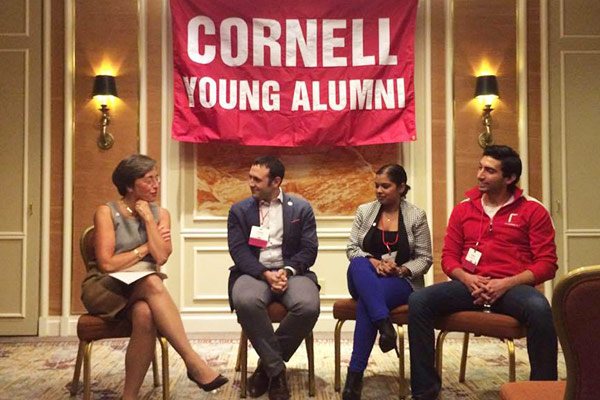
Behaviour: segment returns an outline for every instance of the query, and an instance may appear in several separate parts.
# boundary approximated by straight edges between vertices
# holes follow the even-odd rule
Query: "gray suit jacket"
[[[417,289],[424,286],[424,280],[423,276],[429,269],[432,264],[432,254],[430,233],[425,212],[421,209],[410,203],[405,200],[401,200],[401,207],[402,215],[407,233],[409,246],[411,253],[410,260],[403,264],[411,271],[412,277],[409,278],[413,288]],[[363,204],[358,207],[351,231],[346,253],[349,260],[358,257],[366,257],[372,255],[363,250],[363,241],[370,228],[376,224],[375,220],[379,212],[381,205],[377,200],[369,203]]]

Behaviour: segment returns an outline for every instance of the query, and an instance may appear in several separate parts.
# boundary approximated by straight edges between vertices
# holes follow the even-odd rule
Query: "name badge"
[[[248,243],[252,246],[255,246],[260,248],[264,248],[267,246],[269,237],[269,232],[268,228],[263,227],[259,226],[252,226]]]
[[[476,267],[481,258],[482,254],[481,252],[473,248],[469,248],[468,252],[465,259],[465,263],[464,267],[467,271],[472,273],[475,272]]]
[[[394,261],[396,257],[397,253],[397,251],[392,251],[394,252],[383,254],[381,257],[382,260],[385,261],[389,260]]]

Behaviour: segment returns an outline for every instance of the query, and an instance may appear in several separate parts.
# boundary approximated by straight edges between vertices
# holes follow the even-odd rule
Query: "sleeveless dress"
[[[135,283],[129,285],[101,271],[94,262],[89,268],[82,284],[81,300],[90,314],[109,319],[122,317],[121,313],[127,305]],[[115,202],[106,203],[111,211],[112,218],[115,231],[115,254],[130,251],[147,242],[147,235],[144,224],[137,218],[123,216],[119,211]],[[166,274],[159,272],[155,261],[149,253],[139,262],[126,270],[147,269],[149,265],[155,269],[157,274],[163,279],[167,278]],[[159,207],[151,202],[150,208],[156,222],[159,217]]]

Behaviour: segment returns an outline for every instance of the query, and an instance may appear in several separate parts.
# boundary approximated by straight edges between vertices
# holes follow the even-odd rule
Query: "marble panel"
[[[254,159],[260,156],[269,154],[278,156],[287,168],[282,187],[286,193],[298,195],[310,201],[317,216],[353,216],[358,205],[374,199],[373,179],[376,170],[384,164],[401,162],[401,145],[393,144],[352,147],[277,148],[273,147],[253,147],[223,144],[198,144],[196,148],[196,213],[201,216],[226,216],[231,204],[250,195],[248,184],[248,171]]]

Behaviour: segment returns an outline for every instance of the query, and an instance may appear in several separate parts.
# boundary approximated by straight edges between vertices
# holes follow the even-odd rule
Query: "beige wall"
[[[526,120],[528,145],[527,150],[529,161],[529,193],[538,198],[542,198],[541,187],[540,64],[539,1],[526,1],[526,16],[519,12],[520,1],[485,2],[433,0],[431,4],[432,69],[431,80],[432,89],[431,106],[433,111],[432,122],[433,216],[429,218],[433,227],[435,282],[447,279],[440,267],[440,256],[449,207],[462,199],[464,192],[475,184],[475,174],[481,150],[477,143],[477,136],[482,130],[480,105],[473,99],[475,77],[486,65],[488,71],[498,75],[500,97],[492,114],[495,143],[507,144],[523,152],[519,147],[518,127],[520,119]],[[527,67],[522,73],[526,74],[527,89],[519,87],[518,51],[525,51],[527,55]],[[525,50],[517,48],[517,35],[519,28],[519,18],[523,18],[526,32]],[[520,116],[518,99],[525,93],[527,113]]]
[[[171,141],[166,123],[170,110],[164,106],[169,104],[170,72],[161,68],[169,63],[169,40],[163,36],[163,1],[107,0],[101,9],[86,0],[73,2],[73,10],[64,10],[63,2],[51,2],[51,70],[46,73],[51,80],[51,155],[52,181],[50,197],[50,223],[49,296],[41,301],[51,316],[68,316],[83,310],[79,300],[79,287],[83,272],[77,246],[78,234],[90,223],[94,207],[117,196],[110,182],[110,174],[116,162],[126,155],[141,150],[160,160],[166,178],[163,201],[174,214],[174,226],[181,239],[169,267],[172,271],[169,285],[182,309],[191,318],[224,311],[225,266],[231,264],[225,248],[223,213],[232,198],[211,205],[197,199],[207,200],[223,181],[224,169],[211,176],[206,174],[203,150]],[[540,1],[475,2],[464,0],[421,0],[420,5],[418,48],[419,66],[431,65],[431,70],[419,69],[422,88],[429,83],[432,93],[418,110],[420,147],[396,147],[391,156],[416,169],[413,195],[421,207],[428,209],[434,241],[435,281],[445,279],[439,268],[439,257],[449,205],[459,200],[464,190],[473,184],[475,169],[480,152],[475,138],[481,129],[480,109],[472,100],[475,73],[484,60],[498,73],[501,97],[493,114],[496,142],[519,146],[518,126],[525,118],[530,192],[540,199],[543,193],[542,103],[540,49]],[[344,245],[351,218],[347,216],[359,199],[344,191],[353,203],[340,208],[311,193],[320,204],[318,212],[321,246],[317,269],[325,283],[324,302],[346,294]],[[90,99],[93,76],[107,59],[116,69],[120,100],[111,112],[113,117],[110,129],[116,139],[115,148],[103,152],[95,146],[98,113]],[[522,4],[526,5],[526,39],[527,69],[519,71],[517,36],[521,14],[517,11]],[[519,115],[523,73],[526,77],[526,115]],[[65,55],[70,37],[65,37],[65,26],[74,26],[73,53]],[[344,169],[340,178],[347,182],[364,178]],[[72,74],[64,63],[70,56],[74,60]],[[64,121],[65,109],[73,112],[73,121]],[[291,167],[300,171],[310,169],[310,163]],[[63,95],[70,82],[73,86],[73,96]],[[63,187],[65,176],[73,179],[71,187]],[[65,226],[72,227],[72,236],[64,238]],[[72,194],[72,203],[65,206],[65,194]],[[63,290],[70,292],[68,306],[63,299]],[[68,283],[62,277],[67,269],[72,276]],[[432,181],[422,178],[428,168]],[[65,21],[65,11],[75,19]],[[567,22],[572,23],[575,13],[570,13]],[[369,169],[379,162],[369,162]],[[139,30],[141,20],[145,29]]]
[[[2,256],[4,277],[0,283],[0,335],[37,335],[39,298],[41,195],[41,176],[42,100],[40,95],[42,88],[41,70],[42,50],[42,3],[38,1],[25,2],[12,2],[3,4],[0,10],[0,104],[0,120],[2,124],[0,138],[0,184],[3,200],[0,210],[0,252]]]
[[[600,165],[595,149],[600,148],[600,134],[598,136],[600,93],[600,27],[596,21],[600,14],[600,3],[593,0],[567,1],[559,3],[552,2],[549,6],[549,35],[550,39],[549,56],[551,61],[549,66],[550,98],[549,113],[550,121],[552,213],[558,231],[557,240],[559,255],[561,260],[560,275],[582,266],[600,264],[600,208],[598,204],[600,190],[596,182]]]

